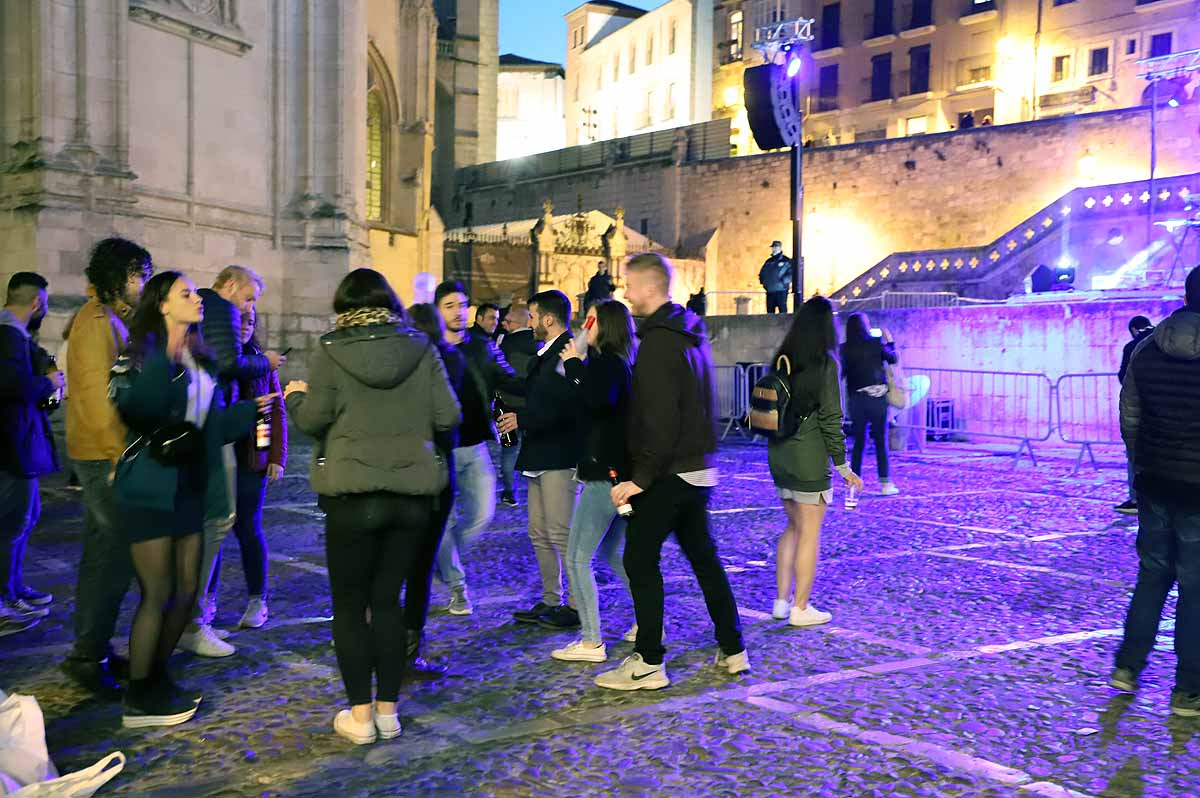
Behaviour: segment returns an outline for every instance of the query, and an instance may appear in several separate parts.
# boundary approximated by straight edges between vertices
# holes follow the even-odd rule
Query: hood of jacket
[[[1155,328],[1153,335],[1154,340],[1162,352],[1170,357],[1182,360],[1200,360],[1200,312],[1187,308],[1177,310]]]
[[[707,338],[707,333],[705,325],[701,317],[677,304],[668,302],[646,318],[638,328],[638,336],[644,338],[650,331],[662,329],[699,341]]]
[[[346,328],[328,333],[321,338],[321,344],[331,359],[356,380],[369,387],[379,389],[393,388],[405,381],[413,372],[432,345],[425,335],[413,329],[393,324],[376,324]]]
[[[16,328],[21,334],[23,338],[30,339],[30,335],[26,326],[10,311],[6,309],[0,308],[0,326],[8,326]]]

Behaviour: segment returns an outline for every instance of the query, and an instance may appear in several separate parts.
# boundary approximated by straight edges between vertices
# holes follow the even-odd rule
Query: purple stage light
[[[802,66],[801,59],[797,56],[793,55],[788,62],[786,70],[786,74],[789,79],[795,77],[799,72]]]

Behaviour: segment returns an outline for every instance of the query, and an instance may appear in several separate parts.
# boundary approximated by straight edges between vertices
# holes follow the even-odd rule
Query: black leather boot
[[[448,670],[445,666],[428,661],[420,655],[420,648],[423,637],[423,632],[419,630],[407,630],[407,662],[406,675],[409,679],[428,681],[437,679],[445,675]]]

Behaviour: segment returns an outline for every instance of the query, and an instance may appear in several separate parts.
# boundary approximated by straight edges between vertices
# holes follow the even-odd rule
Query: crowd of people
[[[673,534],[702,589],[718,646],[712,664],[732,676],[751,670],[736,602],[709,526],[708,503],[717,485],[717,393],[711,349],[702,318],[669,300],[673,266],[661,254],[637,254],[626,263],[624,302],[613,300],[607,275],[577,319],[567,295],[548,289],[506,309],[480,304],[469,327],[469,293],[455,280],[439,284],[430,303],[405,307],[381,273],[359,268],[342,279],[333,298],[334,326],[313,347],[305,381],[278,382],[286,354],[263,348],[254,332],[263,280],[244,266],[229,266],[205,289],[175,270],[154,273],[150,253],[133,242],[113,237],[95,246],[88,263],[89,299],[69,324],[67,450],[82,490],[85,520],[74,615],[74,644],[61,669],[95,695],[122,701],[126,727],[170,726],[193,718],[204,696],[176,682],[168,666],[176,647],[207,657],[231,656],[236,650],[212,624],[223,541],[232,529],[241,551],[247,602],[239,626],[252,630],[269,622],[268,553],[261,522],[265,491],[286,467],[288,423],[315,441],[309,477],[325,516],[325,538],[336,657],[349,706],[333,720],[336,733],[359,745],[401,734],[397,707],[404,678],[438,679],[447,669],[422,654],[434,578],[449,588],[448,614],[471,616],[469,543],[488,527],[496,510],[497,484],[489,445],[500,441],[501,502],[517,507],[518,471],[526,485],[527,527],[541,592],[512,619],[557,630],[579,630],[578,639],[547,652],[554,660],[601,663],[608,659],[593,563],[599,554],[629,591],[635,620],[623,636],[634,652],[594,679],[601,688],[629,691],[667,687],[661,546]],[[769,440],[768,465],[788,520],[777,545],[774,616],[798,628],[828,623],[832,616],[811,603],[822,521],[832,499],[832,469],[856,491],[869,426],[883,495],[895,495],[886,446],[886,364],[897,362],[894,342],[859,313],[849,317],[839,346],[831,304],[817,296],[799,306],[772,362],[788,389],[788,433]],[[44,277],[27,272],[12,276],[0,322],[0,457],[0,553],[8,567],[0,607],[0,635],[24,630],[48,614],[53,597],[25,583],[22,568],[25,546],[38,517],[38,478],[60,468],[48,421],[66,378],[35,340],[50,290]],[[1140,476],[1175,467],[1170,484],[1186,487],[1188,463],[1143,454],[1144,437],[1162,432],[1150,392],[1162,387],[1159,361],[1188,357],[1200,302],[1200,271],[1189,278],[1189,312],[1137,340],[1122,397],[1122,419]],[[1181,589],[1177,646],[1186,623],[1183,556],[1191,550],[1164,542],[1187,525],[1180,493],[1153,498],[1160,558],[1146,550],[1114,685],[1132,689],[1148,654],[1147,633],[1177,571]],[[120,607],[133,578],[140,588],[125,659],[112,650]],[[1182,707],[1200,688],[1195,654],[1180,648]],[[854,444],[847,463],[840,380],[844,378]]]

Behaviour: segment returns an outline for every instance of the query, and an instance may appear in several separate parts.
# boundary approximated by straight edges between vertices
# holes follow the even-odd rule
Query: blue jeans
[[[618,516],[610,497],[611,486],[604,482],[585,482],[572,518],[567,553],[567,568],[570,591],[580,615],[582,640],[592,643],[601,642],[598,594],[592,564],[595,555],[599,549],[614,573],[628,587],[629,581],[622,562],[626,525],[625,519]]]
[[[79,568],[73,621],[75,640],[70,658],[97,662],[112,654],[111,642],[122,604],[131,584],[133,573],[130,542],[118,529],[112,486],[107,479],[114,466],[108,460],[92,461],[73,461],[74,469],[80,480],[85,513],[83,548]]]
[[[511,447],[500,447],[501,474],[504,493],[512,494],[515,498],[516,476],[515,466],[520,453],[523,440],[523,434],[519,430],[515,433],[517,437],[517,443]]]
[[[1200,693],[1200,510],[1152,497],[1140,490],[1138,495],[1139,529],[1137,540],[1139,567],[1137,582],[1125,621],[1124,638],[1116,657],[1116,665],[1139,673],[1145,666],[1155,641],[1164,604],[1172,587],[1178,582],[1178,597],[1174,635],[1177,659],[1176,688],[1188,693]]]
[[[37,478],[18,477],[6,472],[0,472],[0,566],[3,570],[0,586],[0,598],[11,599],[23,584],[23,561],[28,538],[40,515],[40,498]]]
[[[452,523],[445,533],[438,551],[436,564],[439,576],[452,589],[466,586],[466,577],[460,558],[460,550],[476,537],[491,521],[495,514],[496,498],[495,472],[485,442],[476,445],[454,449],[454,461],[458,492],[455,498]]]

